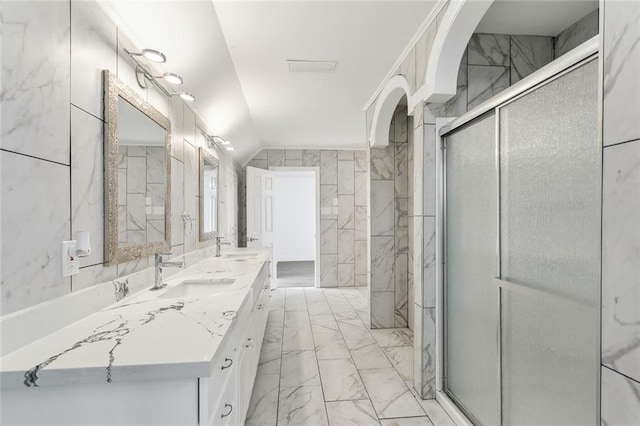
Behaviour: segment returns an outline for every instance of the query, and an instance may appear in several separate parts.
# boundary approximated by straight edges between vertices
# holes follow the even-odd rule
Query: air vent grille
[[[299,60],[286,60],[288,72],[295,73],[334,73],[336,66],[336,61],[321,61]]]

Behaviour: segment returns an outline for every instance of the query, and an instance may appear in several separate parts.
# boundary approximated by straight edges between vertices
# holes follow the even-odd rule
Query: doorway
[[[275,287],[316,287],[316,270],[319,266],[317,243],[317,227],[318,195],[316,191],[316,174],[314,170],[299,170],[275,169],[273,173],[274,185],[273,195],[274,199],[273,211],[274,223],[273,244],[274,281]]]
[[[282,286],[320,286],[320,241],[319,237],[320,219],[319,199],[320,189],[318,167],[287,167],[265,170],[248,166],[246,170],[247,188],[247,247],[270,247],[272,252],[271,267],[271,274],[274,284],[278,286],[278,263],[281,269]],[[310,269],[314,268],[312,278],[308,277]]]

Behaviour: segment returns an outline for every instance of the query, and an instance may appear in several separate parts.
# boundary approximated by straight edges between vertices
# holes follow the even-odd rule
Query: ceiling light
[[[226,150],[228,151],[232,151],[235,149],[231,146],[226,146]]]
[[[195,96],[186,92],[182,92],[178,94],[183,100],[190,102],[194,102],[195,100]]]
[[[153,62],[159,63],[163,63],[166,62],[166,57],[162,52],[152,49],[144,49],[141,51],[141,55],[147,59]]]
[[[170,83],[175,85],[179,85],[183,84],[183,80],[182,77],[177,74],[173,73],[164,73],[162,77],[164,80]]]
[[[222,139],[221,144],[224,145],[230,145],[231,143],[230,141]]]

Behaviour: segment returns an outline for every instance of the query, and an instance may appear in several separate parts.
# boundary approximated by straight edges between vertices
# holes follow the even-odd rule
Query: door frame
[[[320,287],[320,167],[271,167],[267,170],[274,172],[313,172],[314,176],[315,197],[315,249],[314,272],[314,285],[316,289]],[[274,264],[274,273],[277,266]]]
[[[436,399],[451,418],[459,425],[474,425],[471,421],[447,394],[445,390],[446,323],[445,319],[446,267],[446,163],[445,136],[454,130],[465,125],[492,110],[496,110],[496,127],[499,122],[499,108],[565,74],[576,67],[594,59],[599,61],[599,98],[602,94],[602,60],[600,35],[596,36],[557,59],[475,108],[457,118],[436,118],[436,136],[440,150],[436,157],[436,352],[436,375],[435,379]],[[598,106],[601,126],[601,98]],[[600,394],[600,380],[596,386]],[[496,131],[496,139],[500,136]],[[495,149],[500,149],[498,143]],[[498,227],[498,239],[500,231]],[[500,202],[498,197],[498,207]]]

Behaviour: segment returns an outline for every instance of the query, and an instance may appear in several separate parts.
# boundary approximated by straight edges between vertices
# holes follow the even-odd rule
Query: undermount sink
[[[205,298],[222,292],[235,283],[235,279],[231,278],[224,278],[220,279],[186,280],[176,286],[171,288],[161,295],[160,298],[174,298],[178,297],[197,298]]]
[[[240,258],[251,259],[256,258],[258,254],[256,253],[248,252],[250,253],[232,253],[224,255],[224,257],[232,259],[236,258]]]

